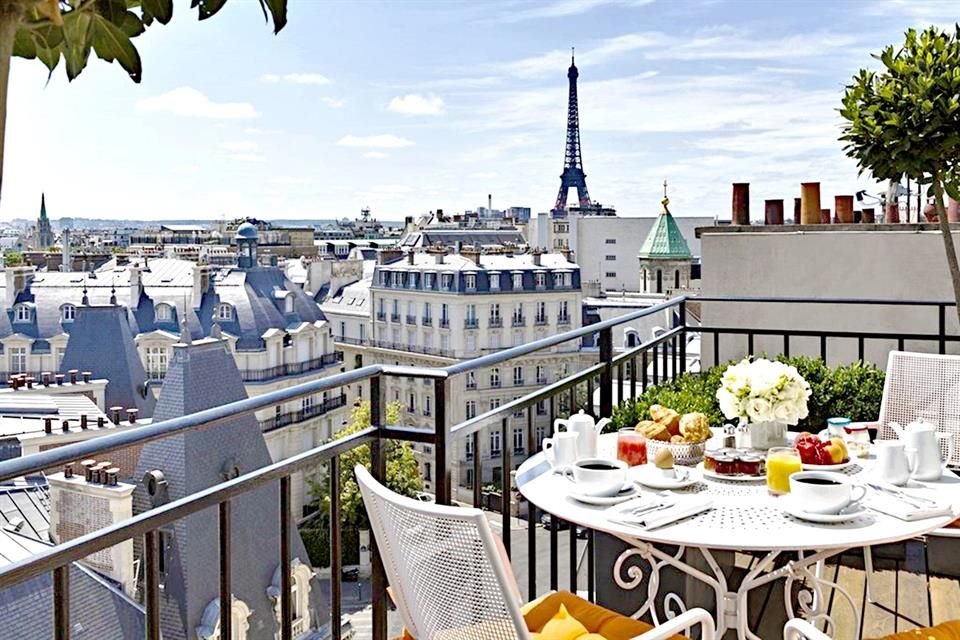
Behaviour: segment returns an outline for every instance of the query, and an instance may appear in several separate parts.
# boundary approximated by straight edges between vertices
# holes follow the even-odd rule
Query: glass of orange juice
[[[774,447],[769,450],[766,461],[766,473],[767,485],[770,492],[775,495],[790,493],[789,478],[792,474],[802,470],[802,465],[798,450],[787,447]]]

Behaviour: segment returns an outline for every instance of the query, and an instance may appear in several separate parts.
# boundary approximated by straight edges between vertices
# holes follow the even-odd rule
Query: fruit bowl
[[[794,448],[798,451],[804,469],[823,470],[838,470],[850,465],[850,457],[843,439],[838,437],[825,439],[819,436],[805,432],[798,435],[794,441]]]
[[[647,447],[648,459],[653,460],[659,451],[664,450],[670,451],[673,456],[675,464],[686,466],[694,466],[703,460],[704,455],[706,448],[706,441],[691,443],[685,442],[675,443],[659,440],[647,439],[646,443]]]

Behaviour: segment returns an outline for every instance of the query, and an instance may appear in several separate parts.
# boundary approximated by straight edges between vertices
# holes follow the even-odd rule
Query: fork
[[[922,496],[918,496],[906,493],[902,490],[889,487],[868,481],[866,484],[875,490],[883,492],[893,496],[917,508],[924,508],[924,504],[929,505],[938,505],[936,501]]]

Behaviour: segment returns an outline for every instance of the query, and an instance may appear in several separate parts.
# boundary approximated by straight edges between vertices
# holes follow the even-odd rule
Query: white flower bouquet
[[[795,425],[809,414],[807,402],[811,394],[810,386],[794,367],[781,362],[749,358],[729,366],[724,373],[717,393],[720,409],[728,419],[739,418],[746,423],[778,423],[786,425]]]

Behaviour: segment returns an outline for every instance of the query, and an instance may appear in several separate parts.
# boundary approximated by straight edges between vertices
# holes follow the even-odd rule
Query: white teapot
[[[578,458],[592,458],[597,457],[597,446],[599,433],[610,421],[607,417],[595,422],[593,417],[581,410],[576,414],[572,415],[567,419],[556,419],[554,423],[554,430],[558,431],[562,427],[567,431],[578,434],[577,445]]]
[[[937,481],[942,477],[944,463],[953,459],[955,442],[949,433],[937,433],[936,426],[923,415],[921,418],[911,423],[905,429],[897,423],[891,421],[890,425],[904,443],[912,478],[921,481]],[[945,460],[942,454],[941,442],[946,441],[948,453]]]

